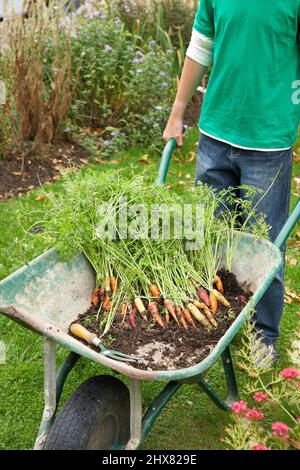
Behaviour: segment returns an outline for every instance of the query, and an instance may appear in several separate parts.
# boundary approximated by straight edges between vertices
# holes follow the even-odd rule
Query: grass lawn
[[[0,449],[29,449],[33,446],[43,409],[43,343],[39,336],[1,316],[0,321],[0,339],[6,343],[7,363],[0,366]],[[195,386],[184,385],[174,399],[166,408],[143,445],[143,449],[224,449],[222,441],[225,426],[228,421],[228,413],[221,411]],[[36,243],[29,245],[26,231],[31,224],[40,220],[47,209],[47,200],[35,200],[36,196],[42,192],[38,189],[21,198],[15,198],[0,205],[0,280],[48,248],[36,237]],[[168,182],[180,194],[193,187],[196,146],[198,139],[198,129],[192,129],[186,137],[184,148],[176,153],[171,164]],[[116,156],[113,163],[93,165],[95,172],[99,172],[108,167],[113,171],[120,167],[127,168],[132,165],[136,171],[148,171],[155,175],[160,155],[150,155],[146,157],[147,150],[134,149],[129,152],[124,152]],[[296,314],[300,309],[300,305],[295,302],[285,305],[280,342],[281,359],[278,368],[282,368],[288,364],[286,350],[293,338],[294,332],[299,324],[299,319]],[[93,375],[111,373],[111,371],[82,359],[69,376],[62,398],[62,403],[81,382]],[[286,285],[290,288],[299,290],[300,268],[299,248],[288,248],[288,257],[299,260],[295,267],[287,263],[286,276]],[[221,362],[217,362],[208,372],[209,381],[221,390],[224,388]],[[144,382],[143,387],[144,404],[148,405],[161,388],[163,384]],[[243,371],[236,370],[241,392],[245,382],[248,378]],[[57,181],[51,185],[45,186],[45,190],[61,191],[61,181]],[[58,358],[60,362],[65,358],[66,351],[58,347]],[[300,190],[293,184],[292,206]],[[300,163],[294,164],[294,176],[300,174]],[[234,356],[239,344],[235,339]]]

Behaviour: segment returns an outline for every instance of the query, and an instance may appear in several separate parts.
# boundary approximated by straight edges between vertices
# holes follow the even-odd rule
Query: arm
[[[214,26],[214,9],[212,0],[200,0],[194,23],[190,43],[186,53],[186,57],[183,68],[175,100],[169,117],[168,122],[163,134],[163,139],[165,143],[172,137],[176,138],[177,145],[181,146],[183,142],[182,130],[183,124],[183,118],[185,110],[196,89],[206,72],[207,68],[212,62],[215,31]]]
[[[185,60],[179,84],[175,100],[165,129],[163,135],[163,139],[165,143],[172,137],[175,137],[178,146],[182,146],[183,142],[182,130],[183,126],[183,118],[185,110],[190,100],[194,94],[196,87],[198,86],[206,72],[207,66],[199,63],[187,56]]]

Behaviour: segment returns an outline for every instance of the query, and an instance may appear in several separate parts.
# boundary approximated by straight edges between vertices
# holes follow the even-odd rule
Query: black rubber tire
[[[130,436],[130,399],[128,389],[124,383],[116,378],[111,376],[104,375],[102,376],[95,376],[80,385],[75,392],[66,402],[58,416],[56,417],[44,447],[45,450],[101,450],[108,449],[115,445],[126,445]]]

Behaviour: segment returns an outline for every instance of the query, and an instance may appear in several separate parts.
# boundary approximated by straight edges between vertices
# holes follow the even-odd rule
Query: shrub
[[[122,135],[127,137],[130,144],[143,144],[148,145],[158,140],[161,142],[161,134],[172,104],[177,86],[172,75],[172,64],[173,50],[164,51],[153,41],[146,42],[136,35],[129,33],[118,18],[110,19],[98,11],[78,15],[72,41],[73,73],[79,72],[79,79],[76,89],[76,97],[72,106],[71,115],[73,121],[81,125],[93,127],[99,129],[99,135],[106,143],[111,140],[111,132],[115,133],[117,128]],[[113,134],[116,142],[118,137]]]

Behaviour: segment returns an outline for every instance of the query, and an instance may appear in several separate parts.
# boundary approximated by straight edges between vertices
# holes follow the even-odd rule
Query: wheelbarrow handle
[[[286,222],[279,233],[274,242],[274,245],[281,249],[282,249],[289,236],[299,220],[300,220],[300,197],[297,202],[296,205],[292,211]]]
[[[173,152],[176,146],[176,139],[172,136],[167,142],[164,148],[160,163],[159,169],[158,172],[158,177],[155,184],[162,185],[165,183],[168,171],[171,158]],[[185,125],[182,130],[182,133],[184,133],[186,129]]]

